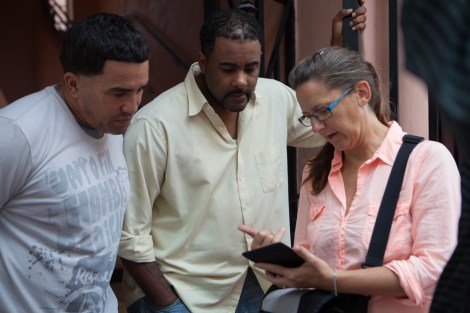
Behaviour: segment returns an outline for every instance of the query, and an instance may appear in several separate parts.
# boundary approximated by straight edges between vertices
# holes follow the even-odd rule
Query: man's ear
[[[79,80],[80,80],[79,76],[74,73],[70,72],[66,72],[64,75],[64,87],[66,91],[72,98],[77,99],[79,98]]]
[[[357,82],[353,88],[355,90],[359,97],[359,104],[362,105],[368,105],[368,104],[371,99],[371,90],[370,86],[368,82],[364,80],[360,80],[362,81]]]
[[[201,52],[199,52],[198,55],[198,60],[200,71],[203,74],[205,74],[206,70],[207,63],[207,59],[205,55]]]

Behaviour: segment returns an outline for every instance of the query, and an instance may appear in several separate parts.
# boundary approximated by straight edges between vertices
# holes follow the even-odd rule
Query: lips
[[[125,124],[129,124],[131,122],[132,118],[133,117],[122,117],[124,118],[120,118],[116,120],[118,123]]]

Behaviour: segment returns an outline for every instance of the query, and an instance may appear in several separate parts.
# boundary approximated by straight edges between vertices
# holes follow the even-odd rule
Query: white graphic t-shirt
[[[0,111],[0,304],[0,312],[117,312],[117,300],[109,285],[114,268],[124,213],[129,198],[129,186],[126,167],[122,152],[122,136],[106,134],[98,139],[89,136],[76,122],[68,108],[52,87],[48,87],[43,90],[16,101]]]

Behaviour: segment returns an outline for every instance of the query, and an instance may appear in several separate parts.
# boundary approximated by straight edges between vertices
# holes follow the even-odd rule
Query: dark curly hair
[[[213,51],[215,40],[218,36],[232,40],[258,40],[261,44],[263,36],[262,30],[256,18],[251,14],[239,9],[231,9],[229,10],[224,10],[216,11],[206,19],[200,31],[200,35],[201,51],[207,56]]]
[[[106,13],[100,13],[88,17],[82,20],[75,22],[66,34],[63,44],[60,59],[64,72],[71,72],[88,76],[95,75],[102,73],[105,61],[110,60],[133,63],[141,63],[149,59],[149,49],[146,41],[142,35],[136,30],[126,18],[118,15]]]

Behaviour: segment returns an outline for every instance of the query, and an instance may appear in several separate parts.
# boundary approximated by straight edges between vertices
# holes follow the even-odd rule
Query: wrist
[[[167,296],[163,297],[154,297],[151,299],[149,299],[152,304],[157,307],[162,308],[167,307],[174,303],[178,298],[178,296],[177,295],[173,293],[174,294],[168,294]]]
[[[338,294],[337,287],[337,278],[336,271],[333,267],[332,280],[333,284],[333,288],[332,291],[335,296],[339,295]]]

